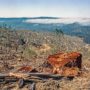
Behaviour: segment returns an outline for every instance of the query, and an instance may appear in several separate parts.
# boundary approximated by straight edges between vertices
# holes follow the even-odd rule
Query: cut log
[[[29,76],[27,73],[15,73],[11,72],[10,71],[9,76],[13,76],[19,78],[23,78],[24,79]]]
[[[22,79],[33,76],[38,77],[47,78],[45,77],[50,78],[58,78],[63,77],[59,75],[61,74],[54,74],[42,73],[11,73],[8,75],[13,76],[19,78],[24,78]]]
[[[19,79],[18,84],[19,88],[22,88],[24,85],[24,80],[23,79]]]
[[[29,90],[35,90],[35,83],[33,83],[29,86]]]
[[[0,78],[3,78],[9,76],[9,74],[6,74],[0,73]]]
[[[11,72],[8,74],[1,74],[0,72],[0,78],[7,77],[12,77],[21,78],[25,79],[29,77],[33,77],[34,78],[35,77],[48,78],[59,78],[64,77],[59,75],[61,74],[54,74],[42,73],[15,73]],[[39,78],[39,79],[40,79],[41,78]]]

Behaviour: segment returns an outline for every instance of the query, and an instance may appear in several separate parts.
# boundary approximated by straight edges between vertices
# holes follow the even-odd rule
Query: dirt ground
[[[0,31],[0,73],[7,73],[16,71],[19,68],[23,66],[31,66],[31,67],[36,69],[36,71],[41,72],[45,72],[44,67],[48,67],[47,63],[46,65],[48,55],[58,52],[62,51],[67,52],[73,51],[77,51],[81,53],[82,53],[83,57],[82,61],[82,73],[80,76],[76,77],[75,76],[72,80],[69,78],[65,77],[56,79],[50,78],[45,78],[42,80],[35,79],[35,82],[25,82],[24,85],[23,84],[21,88],[19,84],[19,80],[14,82],[0,82],[0,90],[90,90],[90,49],[90,45],[85,44],[80,38],[67,36],[61,37],[61,38],[52,34],[47,33],[43,34],[44,33],[39,33],[27,31],[20,32],[19,35],[23,35],[24,39],[18,36],[17,33],[11,32],[13,31],[8,31],[8,32],[4,30],[5,31]],[[22,83],[22,82],[20,83],[21,85]],[[19,44],[18,42],[19,40]]]

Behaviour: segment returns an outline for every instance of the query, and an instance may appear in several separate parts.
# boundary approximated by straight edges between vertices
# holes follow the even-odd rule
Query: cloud
[[[78,22],[82,24],[89,24],[90,26],[90,18],[60,18],[58,19],[29,19],[24,21],[24,22],[29,23],[35,23],[48,24],[52,24],[55,23],[53,24],[58,23],[62,23],[67,24],[71,23]]]

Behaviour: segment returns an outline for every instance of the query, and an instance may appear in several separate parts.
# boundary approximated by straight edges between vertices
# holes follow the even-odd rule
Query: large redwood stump
[[[72,52],[70,53],[59,53],[52,55],[51,54],[48,58],[48,63],[50,63],[53,68],[53,73],[57,73],[62,75],[63,73],[67,73],[68,70],[69,74],[67,74],[69,77],[70,73],[71,71],[71,73],[75,71],[75,76],[76,75],[76,71],[74,70],[77,70],[77,75],[82,66],[82,54],[81,54],[77,52]],[[74,73],[72,74],[73,76],[74,74]]]

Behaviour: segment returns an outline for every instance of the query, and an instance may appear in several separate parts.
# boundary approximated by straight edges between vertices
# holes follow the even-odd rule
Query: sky
[[[69,18],[74,17],[86,17],[90,18],[90,0],[0,0],[0,17],[33,17],[44,16],[59,17],[71,17]]]

